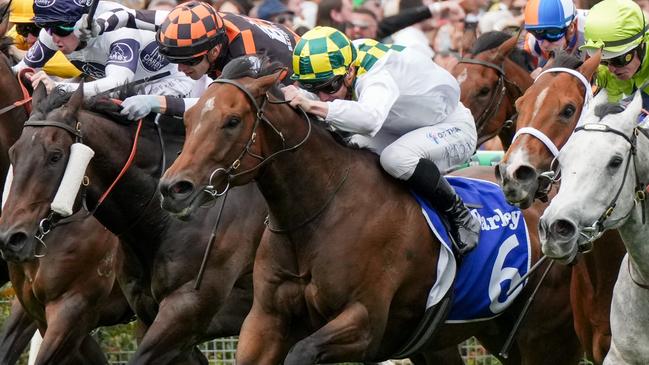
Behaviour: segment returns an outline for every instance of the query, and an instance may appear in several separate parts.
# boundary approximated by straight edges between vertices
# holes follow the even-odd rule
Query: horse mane
[[[491,31],[483,34],[478,38],[471,49],[470,54],[475,56],[480,53],[496,48],[512,37],[511,35],[505,32],[497,31]],[[518,48],[514,48],[509,54],[509,58],[521,67],[531,72],[534,68],[531,57],[524,51]]]
[[[571,69],[575,69],[575,70],[583,64],[583,61],[579,58],[569,53],[562,49],[560,49],[555,55],[551,67],[562,67]]]
[[[606,103],[595,106],[594,110],[595,116],[601,119],[608,115],[614,114],[618,114],[624,111],[626,108],[619,103]]]

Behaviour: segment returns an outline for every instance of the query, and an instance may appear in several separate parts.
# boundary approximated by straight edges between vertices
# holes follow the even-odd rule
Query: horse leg
[[[31,338],[36,330],[36,324],[27,314],[18,300],[14,299],[12,302],[11,312],[4,325],[0,341],[0,365],[12,365],[16,363],[22,353],[29,343]]]
[[[83,364],[107,364],[107,360],[102,350],[97,342],[89,335],[87,335],[81,344],[80,348],[80,352],[83,358]]]
[[[157,365],[185,363],[207,364],[206,358],[200,359],[195,355],[189,356],[194,349],[194,345],[199,342],[204,331],[201,326],[207,327],[210,316],[197,313],[201,306],[197,297],[184,294],[166,297],[160,304],[156,318],[148,328],[129,364],[153,364]]]
[[[288,322],[277,313],[271,314],[265,310],[255,301],[251,310],[245,319],[241,329],[236,354],[236,359],[235,363],[239,365],[275,365],[281,362],[290,347],[296,341],[285,337],[288,332],[286,323]]]
[[[372,339],[369,313],[363,304],[357,302],[348,306],[335,318],[311,335],[297,343],[290,351],[284,363],[286,365],[298,365],[354,360],[363,360],[368,356],[367,352]],[[380,315],[375,318],[388,318]]]
[[[418,354],[414,356],[410,357],[410,361],[415,365],[435,365],[439,364],[450,365],[465,365],[457,346],[453,346],[448,348],[440,350],[432,351],[428,351]]]
[[[35,364],[37,365],[52,364],[64,364],[72,356],[80,356],[79,351],[81,344],[87,336],[88,332],[94,328],[97,321],[97,311],[90,307],[82,296],[76,295],[61,301],[47,304],[45,310],[48,321],[46,330],[44,334],[43,339]]]

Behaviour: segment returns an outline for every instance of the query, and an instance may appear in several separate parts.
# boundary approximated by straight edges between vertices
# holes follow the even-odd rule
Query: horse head
[[[649,150],[649,140],[645,131],[638,128],[637,119],[642,109],[642,97],[637,93],[626,109],[617,104],[609,104],[604,100],[589,109],[583,120],[565,144],[558,156],[562,176],[559,191],[543,214],[540,223],[540,235],[543,252],[551,258],[569,262],[573,259],[581,246],[591,243],[606,230],[620,228],[631,216],[633,220],[640,220],[634,213],[639,205],[644,210],[643,198],[647,179],[647,161]]]
[[[452,73],[459,82],[461,90],[461,100],[464,105],[471,110],[475,120],[478,137],[477,146],[498,135],[503,136],[503,144],[507,145],[511,136],[511,132],[507,135],[505,125],[507,119],[512,117],[514,113],[514,101],[533,83],[528,70],[522,66],[523,57],[516,48],[518,37],[508,37],[507,33],[491,32],[481,36],[478,40],[470,58],[462,59],[452,68]],[[514,55],[518,58],[516,62],[509,57]]]
[[[70,132],[76,129],[77,113],[83,101],[83,90],[81,86],[63,107],[53,110],[52,107],[63,105],[68,99],[66,95],[55,94],[48,96],[43,84],[36,88],[33,96],[34,109],[27,123],[59,123],[60,127],[45,128],[34,126],[26,126],[21,136],[9,150],[9,157],[13,167],[13,177],[0,221],[0,249],[7,260],[22,262],[33,259],[40,243],[35,237],[39,234],[39,229],[48,229],[47,222],[41,224],[42,220],[49,215],[52,201],[57,191],[67,165],[71,146],[75,141],[75,136]]]
[[[275,85],[285,71],[271,72],[269,68],[261,75],[259,62],[265,61],[251,58],[242,58],[225,68],[221,79],[217,79],[208,89],[197,104],[188,110],[184,117],[187,137],[183,146],[182,153],[161,179],[160,188],[163,198],[163,208],[181,217],[189,215],[197,207],[209,200],[223,194],[232,185],[243,185],[251,181],[257,176],[271,151],[283,148],[285,136],[281,134],[271,120],[272,100],[283,98]],[[264,137],[269,131],[272,135],[270,139]],[[275,142],[270,146],[265,143],[270,140]]]
[[[590,82],[599,64],[599,54],[583,63],[577,58],[561,52],[516,103],[518,113],[516,138],[496,169],[496,175],[502,186],[506,197],[509,202],[524,209],[530,206],[536,197],[543,197],[551,187],[552,176],[543,173],[551,169],[551,164],[558,150],[569,138],[578,122],[585,103],[591,97]]]

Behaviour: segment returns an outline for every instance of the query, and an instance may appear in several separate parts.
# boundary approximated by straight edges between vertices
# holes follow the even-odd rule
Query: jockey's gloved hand
[[[150,95],[135,95],[124,100],[121,105],[122,107],[120,114],[127,116],[128,119],[133,120],[137,120],[142,118],[153,112],[154,113],[161,113],[165,102],[164,96]]]
[[[89,39],[97,37],[103,33],[105,29],[105,24],[103,19],[98,20],[90,19],[90,27],[88,24],[88,14],[83,14],[81,18],[77,22],[75,25],[75,33],[81,42],[90,40]]]

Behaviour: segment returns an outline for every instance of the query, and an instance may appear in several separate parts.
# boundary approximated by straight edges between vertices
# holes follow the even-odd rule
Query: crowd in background
[[[469,51],[476,37],[485,32],[496,30],[516,34],[523,23],[523,11],[527,0],[457,0],[464,11],[463,17],[450,20],[446,17],[433,17],[431,11],[428,19],[406,26],[414,20],[422,18],[422,11],[434,5],[434,0],[258,0],[216,0],[208,1],[217,11],[236,13],[287,25],[300,35],[318,25],[334,27],[345,32],[350,39],[371,38],[387,43],[395,43],[415,47],[433,58],[441,66],[450,70],[461,55]],[[183,1],[173,0],[115,0],[129,7],[135,9],[169,10]],[[576,8],[587,9],[592,5],[585,0],[575,0]],[[649,0],[636,1],[649,15]]]

